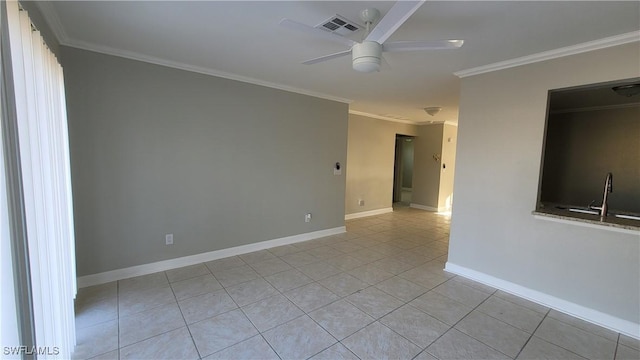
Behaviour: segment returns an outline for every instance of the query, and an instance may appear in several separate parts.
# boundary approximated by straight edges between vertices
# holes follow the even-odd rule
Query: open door
[[[406,205],[411,204],[412,184],[414,159],[413,142],[414,137],[405,135],[396,134],[395,151],[394,172],[393,193],[393,203],[400,203]]]

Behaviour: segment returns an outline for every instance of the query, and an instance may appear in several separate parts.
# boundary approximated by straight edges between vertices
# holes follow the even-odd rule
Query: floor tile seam
[[[178,300],[177,304],[181,315],[186,326],[192,341],[197,352],[199,357],[202,358],[202,357],[199,351],[195,345],[195,340],[194,340],[192,335],[191,330],[189,327],[190,324],[187,321],[182,308],[180,305],[180,303]],[[203,319],[199,321],[202,321],[207,319]],[[226,295],[230,297],[228,294]],[[196,322],[192,323],[195,324]]]
[[[436,287],[441,285],[442,284],[447,281],[447,279],[443,280],[443,281],[436,284],[432,286],[433,285],[428,285],[420,283],[414,280],[404,277],[400,276],[403,274],[400,274],[396,276],[398,276],[408,281],[410,281],[424,288],[427,288],[428,290],[427,292],[432,290]]]
[[[119,289],[118,296],[119,299],[124,297],[128,297],[135,294],[138,294],[149,291],[154,290],[169,288],[171,288],[171,284],[167,282],[166,284],[155,285],[147,287],[141,289],[137,288],[130,290],[124,291],[124,293],[122,289]]]
[[[483,314],[496,320],[506,324],[514,328],[524,332],[531,335],[535,332],[544,319],[544,317],[539,321],[535,329],[531,332],[528,330],[523,329],[519,327],[509,323],[486,312],[478,308],[477,311],[478,311]]]
[[[226,346],[211,353],[209,353],[203,356],[197,348],[197,345],[195,349],[199,351],[198,352],[200,359],[207,357],[222,351],[239,344],[245,341],[261,334],[249,319],[250,324],[253,326],[257,333],[250,336],[251,337],[245,338],[230,345]],[[194,340],[194,344],[195,346],[195,342]]]
[[[342,339],[339,339],[317,321],[311,315],[307,314],[307,316],[325,331],[331,336],[338,342],[339,342],[360,331],[376,321],[375,319],[362,327],[354,331],[346,336]],[[328,304],[316,310],[319,310],[329,305],[330,304]],[[369,316],[372,318],[374,317]],[[334,344],[330,345],[333,346]]]
[[[204,262],[201,263],[199,263],[191,265],[190,266],[194,266],[203,265],[207,271],[208,273],[209,274],[204,274],[196,275],[186,278],[181,278],[178,280],[171,281],[167,273],[169,271],[176,270],[184,267],[166,270],[164,271],[170,284],[186,280],[189,280],[197,277],[209,275],[213,275],[213,274],[209,268],[208,268]],[[184,266],[187,267],[189,267],[188,266]]]
[[[434,340],[430,345],[425,348],[425,351],[432,345],[445,335],[451,331],[452,329],[458,331],[483,344],[497,351],[499,350],[497,350],[481,341],[457,329],[455,329],[455,325],[456,326],[470,314],[483,304],[489,297],[486,297],[488,298],[484,300],[479,304],[473,308],[464,316],[452,325],[451,324],[450,328]],[[512,358],[511,357],[505,354],[504,355],[506,356],[510,358]],[[436,356],[429,352],[427,352],[431,355]],[[465,306],[467,305],[461,304]],[[442,322],[444,321],[438,320]],[[503,353],[499,351],[502,354],[504,354]]]
[[[226,267],[222,269],[218,269],[217,271],[224,271],[244,266],[248,264],[238,256],[228,256],[230,257],[220,258],[215,260],[209,261],[203,263],[214,277],[215,277],[214,269],[211,269],[207,263],[214,262],[220,260],[236,257],[234,258],[237,258],[244,263],[241,265],[235,265],[230,267]]]
[[[128,318],[139,314],[143,312],[159,308],[160,307],[172,304],[173,304],[175,300],[176,305],[178,302],[178,299],[177,301],[174,293],[173,296],[173,300],[168,300],[165,302],[158,304],[155,305],[151,307],[147,308],[123,315],[122,316],[120,311],[119,309],[119,313],[118,322],[122,319]]]
[[[297,317],[296,318],[279,325],[271,329],[265,331],[265,333],[276,328],[277,327],[285,325],[300,318],[305,316],[315,323],[318,326],[324,331],[332,338],[336,341],[332,343],[332,344],[316,353],[306,358],[308,359],[318,354],[323,351],[340,342],[337,338],[326,329],[308,314],[304,312],[304,314]],[[282,359],[282,358],[275,349],[272,348],[276,354],[277,355]],[[271,345],[267,339],[265,337],[265,341],[271,346]],[[264,337],[263,333],[260,334]]]
[[[182,328],[184,327],[188,328],[188,326],[185,321],[185,323],[177,327],[173,327],[169,328],[163,327],[163,331],[159,333],[139,339],[135,341],[121,346],[120,341],[119,342],[119,349],[123,349],[130,346],[138,344],[145,341],[168,333]]]
[[[76,294],[76,298],[75,301],[74,306],[74,310],[79,310],[75,308],[76,307],[80,305],[94,305],[100,303],[105,302],[109,300],[118,299],[117,290],[115,294],[113,294],[89,300],[83,298],[83,295],[79,294]]]
[[[420,350],[416,356],[418,355],[424,351],[432,344],[438,339],[434,340],[427,345],[423,347],[423,346],[416,343],[410,339],[401,334],[385,324],[379,319],[375,321],[385,327],[397,335],[401,337],[406,340],[412,344],[416,345]],[[448,329],[445,333],[449,331],[451,329]]]
[[[407,301],[407,300],[402,299],[392,294],[391,294],[383,289],[377,287],[375,288],[407,304],[413,301],[431,291],[433,289],[428,289],[425,291]],[[424,289],[426,288],[422,286],[410,281],[406,279],[403,279],[410,282],[415,285]],[[389,279],[383,281],[383,282],[391,279],[393,278],[389,278]],[[398,277],[398,275],[394,275],[394,277]],[[382,282],[378,283],[379,284]],[[376,285],[371,285],[374,286]]]
[[[481,343],[490,348],[512,359],[516,359],[517,357],[524,348],[529,340],[533,334],[526,333],[529,335],[529,336],[525,342],[521,347],[516,355],[517,356],[512,356],[502,351],[491,345],[486,343],[486,342],[479,339],[468,333],[462,329],[458,328],[456,328],[457,324],[453,327],[453,328],[458,331]],[[503,323],[507,325],[512,326],[510,325],[505,323],[501,321]],[[469,312],[465,318],[470,314]]]
[[[277,271],[272,273],[269,273],[265,275],[261,274],[261,273],[254,269],[254,271],[256,271],[260,277],[265,278],[269,276],[275,275],[283,272],[293,270],[297,270],[296,268],[288,264],[286,264],[290,266],[290,268],[282,270]]]
[[[489,295],[491,296],[495,293],[497,289],[495,288],[490,292],[481,289],[470,285],[465,284],[462,280],[454,280],[462,277],[458,276],[460,275],[455,275],[446,281],[451,280],[462,285],[464,285],[473,289]],[[524,308],[529,310],[531,310],[521,305],[515,304],[516,305]],[[463,278],[461,279],[465,279],[467,278]]]
[[[240,309],[240,306],[227,290],[228,289],[222,288],[229,298],[236,306],[236,308],[228,311],[223,312],[213,316],[217,316],[219,315],[228,313],[230,311],[237,310],[235,309]],[[207,319],[214,317],[212,316]],[[195,321],[198,322],[200,322],[199,321]],[[203,320],[199,320],[201,321]],[[193,324],[195,324],[194,322]]]
[[[312,312],[316,311],[333,304],[337,302],[342,300],[346,300],[345,297],[338,297],[338,298],[317,308],[313,309],[308,312],[307,312],[299,307],[306,315],[308,315]],[[338,296],[337,294],[333,293],[334,295]],[[293,302],[292,300],[289,301]]]
[[[222,286],[221,288],[210,291],[209,291],[202,293],[191,294],[186,297],[182,298],[178,298],[176,293],[174,291],[174,294],[175,298],[176,296],[177,301],[182,301],[190,299],[210,293],[224,289],[223,288]]]
[[[540,337],[533,334],[529,340],[525,344],[521,350],[521,352],[523,351],[526,346],[530,341],[530,340],[534,338],[540,341],[544,342],[562,349],[563,350],[572,354],[579,357],[581,359],[590,360],[591,358],[586,357],[575,352],[562,346]],[[591,359],[594,360],[602,360],[600,359]],[[515,359],[519,359],[516,355]],[[614,358],[613,357],[609,360],[613,360]],[[518,356],[520,356],[519,352]]]
[[[620,345],[619,340],[620,342],[620,333],[618,333],[616,342],[616,346],[615,347],[613,359],[616,359],[617,354],[618,350],[618,349]]]
[[[527,340],[518,353],[513,359],[517,359],[528,344],[534,336],[534,335],[539,328],[547,317],[551,310],[552,309],[548,309],[546,313],[544,315],[542,319],[538,324]],[[558,346],[560,345],[555,344],[554,345]],[[564,347],[560,347],[564,349]]]
[[[544,312],[538,311],[531,308],[527,306],[522,305],[503,297],[498,294],[499,289],[493,294],[497,297],[502,300],[518,306],[523,307],[527,309],[537,313],[545,316],[546,318],[546,314],[552,309],[550,308],[533,302],[523,297],[522,297],[508,293],[504,291],[503,292],[509,295],[517,297],[520,299],[531,302],[542,307],[546,307],[548,309]]]
[[[248,280],[242,281],[238,283],[234,283],[230,285],[224,286],[218,279],[218,281],[223,288],[226,289],[249,282],[253,281],[257,279],[262,278],[259,274],[255,273],[259,276]]]
[[[265,281],[276,290],[277,294],[270,295],[266,297],[241,306],[235,301],[231,295],[227,293],[228,295],[236,305],[240,309],[256,303],[278,295],[282,296],[290,302],[306,315],[306,312],[301,308],[292,300],[284,293],[295,290],[304,286],[310,285],[318,282],[313,280],[313,282],[302,285],[295,288],[289,289],[285,291],[282,291],[278,289],[267,280],[263,278],[264,282]],[[321,286],[333,294],[338,296],[330,290],[318,283],[319,286]]]
[[[614,342],[617,344],[618,340],[613,340],[605,337],[601,335],[595,333],[591,331],[562,320],[554,317],[553,316],[549,316],[549,318],[562,323],[566,325],[570,326],[574,328],[598,337],[602,339],[606,340],[610,342]],[[582,320],[574,316],[568,315],[579,320]],[[617,333],[617,337],[619,340],[619,333]],[[604,328],[602,329],[609,330],[605,328]],[[555,309],[549,309],[551,310],[549,311],[553,310]],[[598,326],[598,325],[593,324],[593,325]]]
[[[204,321],[209,320],[215,317],[226,314],[235,310],[240,310],[240,307],[237,307],[232,309],[226,310],[223,311],[207,317],[205,318],[200,319],[191,323],[186,322],[186,318],[185,320],[186,326],[189,327],[196,324]]]
[[[249,316],[245,311],[243,307],[238,309],[241,310],[243,314],[251,323],[258,332],[260,334],[266,333],[267,332],[282,325],[284,325],[290,322],[300,318],[307,314],[294,303],[287,298],[288,302],[289,301],[301,311],[301,314],[298,315],[293,318],[288,320],[284,322],[271,327],[262,331],[258,329],[257,325],[253,322]],[[268,298],[266,298],[262,300],[266,300]],[[273,295],[276,296],[278,295]]]
[[[345,297],[344,300],[369,316],[375,319],[375,321],[379,321],[382,317],[386,316],[403,306],[406,305],[408,305],[408,303],[402,303],[404,304],[400,306],[389,311],[378,317],[376,317],[372,314],[369,313],[363,309],[360,309],[356,303],[351,302],[348,298],[349,297]]]
[[[283,293],[290,291],[295,290],[299,288],[313,283],[316,282],[315,280],[303,273],[299,270],[295,269],[298,271],[302,273],[303,275],[312,280],[312,282],[303,284],[289,289],[283,290],[278,289],[275,285],[265,278],[263,278],[263,280],[270,284],[270,285],[280,293],[283,295],[285,294]]]
[[[135,342],[124,346],[122,348],[135,344],[140,342],[166,333],[180,328],[181,327],[177,327],[152,336]],[[185,327],[187,323],[185,319],[176,296],[172,288],[172,293],[174,297],[175,303],[182,318]],[[169,305],[169,303],[160,305],[132,314],[123,317],[123,319],[131,316],[132,315],[138,314],[145,311],[160,308],[158,307]],[[118,348],[121,349],[120,334],[121,331],[120,326],[120,316],[118,319]],[[166,273],[165,276],[166,278]]]
[[[328,278],[340,274],[335,274],[322,279],[316,280],[310,277],[308,277],[314,281],[311,282],[296,288],[287,290],[285,291],[281,291],[277,290],[280,292],[284,295],[286,296],[285,293],[291,291],[298,289],[302,287],[307,286],[312,284],[316,284],[327,290],[333,294],[337,296],[339,296],[339,295],[335,293],[321,283],[319,282]]]
[[[103,325],[106,323],[114,321],[119,321],[119,319],[117,316],[117,310],[116,313],[116,318],[112,318],[110,319],[104,320],[84,326],[80,327],[76,326],[76,330],[83,330],[92,327],[96,326]]]
[[[413,309],[417,310],[426,315],[432,319],[445,325],[450,327],[451,328],[453,327],[441,320],[423,310],[409,303],[407,303],[402,306],[408,306],[412,308]]]
[[[259,334],[255,336],[260,336],[266,344],[270,347],[273,352],[278,358],[282,360],[282,358],[280,355],[268,340],[265,338],[263,333],[259,333]],[[250,338],[245,340],[245,341],[254,338],[252,337]]]

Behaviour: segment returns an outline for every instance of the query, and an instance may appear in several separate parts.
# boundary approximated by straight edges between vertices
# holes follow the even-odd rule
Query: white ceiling
[[[62,44],[195,69],[206,72],[252,79],[258,82],[351,100],[350,110],[419,122],[432,120],[457,122],[460,79],[452,73],[464,70],[640,30],[640,1],[590,1],[586,2],[568,1],[527,2],[442,1],[426,2],[389,40],[465,39],[462,49],[384,54],[390,66],[377,73],[359,73],[351,69],[350,57],[345,57],[314,65],[301,65],[301,61],[346,49],[342,45],[277,26],[281,18],[289,18],[313,26],[337,14],[360,23],[359,12],[366,7],[377,7],[383,15],[395,2],[381,1],[171,1],[69,1],[56,1],[39,5]],[[421,109],[428,106],[443,106],[443,111],[434,117],[429,116]]]

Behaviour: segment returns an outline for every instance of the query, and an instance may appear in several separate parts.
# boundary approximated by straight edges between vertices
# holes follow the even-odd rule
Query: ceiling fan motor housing
[[[382,50],[382,45],[373,41],[366,41],[354,45],[352,49],[353,69],[362,72],[368,72],[379,71],[381,62]]]

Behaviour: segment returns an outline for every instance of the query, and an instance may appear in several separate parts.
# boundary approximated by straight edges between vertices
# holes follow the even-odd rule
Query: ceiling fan
[[[397,1],[382,19],[372,29],[371,27],[380,17],[380,12],[374,8],[365,9],[361,13],[361,18],[366,28],[366,36],[361,43],[345,37],[285,18],[281,20],[280,25],[295,30],[301,31],[319,37],[339,42],[350,47],[350,49],[301,62],[303,64],[310,65],[352,54],[352,63],[353,69],[362,72],[368,72],[379,71],[383,52],[417,51],[443,49],[457,49],[463,45],[464,40],[438,40],[416,41],[404,41],[384,42],[426,1]]]

